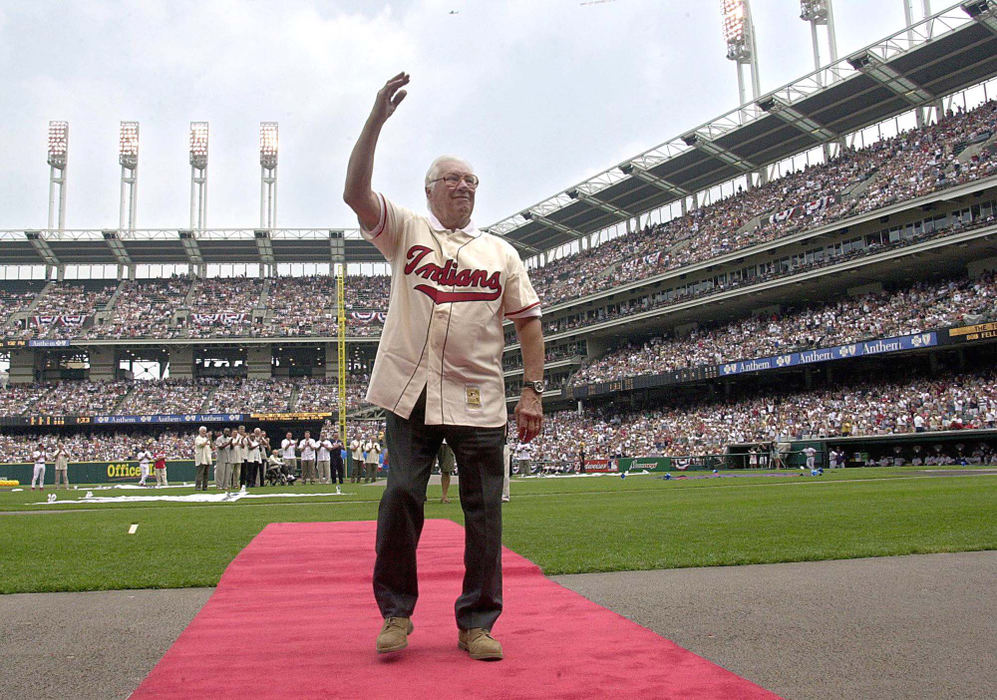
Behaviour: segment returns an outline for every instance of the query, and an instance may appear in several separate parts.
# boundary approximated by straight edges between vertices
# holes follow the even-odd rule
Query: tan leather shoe
[[[459,630],[458,648],[468,652],[471,658],[477,660],[503,660],[503,653],[501,644],[493,638],[489,630],[482,628],[473,628],[469,630]]]
[[[387,653],[401,650],[407,647],[407,636],[412,633],[414,628],[410,618],[402,617],[387,617],[381,631],[377,637],[376,642],[377,653]]]

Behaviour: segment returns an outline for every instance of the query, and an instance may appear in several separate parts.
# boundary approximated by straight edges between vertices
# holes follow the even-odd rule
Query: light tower
[[[920,0],[920,4],[922,13],[920,17],[915,17],[915,10],[914,6],[917,0],[903,0],[906,25],[909,38],[913,39],[912,27],[918,21],[925,19],[931,15],[930,0]]]
[[[120,126],[119,149],[119,163],[121,167],[121,180],[119,218],[119,230],[134,230],[136,221],[136,202],[139,135],[139,123],[135,121],[121,121]]]
[[[824,26],[826,30],[826,37],[829,51],[830,63],[835,63],[838,59],[832,5],[832,0],[801,0],[801,19],[810,23],[811,29],[814,64],[818,83],[823,84],[821,68],[820,48],[818,33],[818,26]]]
[[[915,4],[918,0],[903,0],[905,19],[909,44],[913,45],[915,38],[913,28],[918,21],[925,19],[931,15],[930,0],[920,0],[921,12],[921,17],[915,17]],[[935,110],[935,116],[936,120],[940,119],[943,113],[941,99],[936,104],[924,107],[919,107],[914,110],[916,123],[921,128],[929,117],[931,110]],[[932,27],[930,22],[927,28],[929,39],[932,35]]]
[[[67,121],[50,121],[48,133],[48,154],[47,161],[50,166],[50,184],[49,195],[48,228],[63,230],[65,226],[66,176],[68,157],[68,136],[69,126]]]
[[[265,229],[271,229],[276,227],[277,195],[278,132],[278,122],[260,122],[261,201],[260,206],[260,228]]]
[[[189,155],[191,167],[191,195],[190,226],[191,230],[203,230],[206,226],[208,142],[209,130],[208,122],[190,122]]]
[[[724,37],[727,45],[727,58],[736,62],[740,104],[744,105],[747,101],[743,71],[745,65],[749,66],[752,91],[752,99],[758,99],[760,92],[759,83],[758,62],[754,28],[752,23],[749,0],[721,0],[722,4]]]

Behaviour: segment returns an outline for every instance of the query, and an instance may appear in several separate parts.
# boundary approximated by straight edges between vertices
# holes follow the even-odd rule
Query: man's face
[[[292,438],[292,433],[290,432],[289,431],[286,435],[287,440]]]
[[[310,431],[306,431],[305,434],[304,433],[306,439],[311,437]]]
[[[453,188],[444,180],[436,178],[473,175],[473,172],[468,164],[457,160],[448,160],[441,163],[433,177],[438,180],[427,186],[426,191],[429,208],[441,223],[449,228],[455,228],[466,225],[473,211],[475,199],[475,189],[467,183],[466,179],[461,179]]]

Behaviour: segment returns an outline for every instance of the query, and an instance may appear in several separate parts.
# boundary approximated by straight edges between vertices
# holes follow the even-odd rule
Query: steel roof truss
[[[257,251],[261,262],[267,265],[271,265],[275,263],[272,244],[270,237],[269,231],[264,229],[256,229],[254,233]]]
[[[203,265],[204,261],[196,238],[193,231],[189,230],[180,230],[178,233],[189,263],[196,265]]]
[[[651,173],[642,167],[634,163],[619,166],[623,172],[631,175],[635,178],[652,185],[663,191],[667,192],[678,197],[685,197],[691,194],[689,191]]]
[[[707,154],[744,172],[751,172],[759,169],[757,166],[743,158],[728,150],[723,148],[702,135],[694,132],[682,137],[688,144]]]
[[[593,207],[618,217],[622,220],[634,218],[633,214],[625,210],[615,206],[604,200],[599,199],[592,195],[584,193],[579,189],[568,191],[568,195],[573,198],[586,203]]]
[[[924,89],[902,75],[872,52],[867,51],[848,57],[848,61],[855,68],[915,106],[925,105],[933,101],[935,97]]]
[[[566,235],[570,236],[576,239],[582,239],[585,235],[583,233],[547,218],[540,214],[532,212],[524,212],[523,215],[525,218],[533,220]]]
[[[838,139],[839,135],[807,117],[789,105],[780,96],[772,95],[767,98],[758,101],[758,105],[761,109],[780,119],[801,131],[823,142],[829,142]]]
[[[24,234],[38,254],[47,265],[57,265],[61,264],[58,258],[43,236],[43,232],[39,231],[25,231]]]
[[[121,265],[132,265],[132,261],[127,251],[118,236],[118,232],[113,230],[104,230],[102,233],[104,239],[117,262]]]

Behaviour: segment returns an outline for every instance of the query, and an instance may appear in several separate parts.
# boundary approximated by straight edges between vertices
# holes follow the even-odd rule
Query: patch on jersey
[[[414,245],[408,249],[406,256],[407,262],[404,268],[405,275],[414,275],[443,286],[463,289],[446,290],[425,284],[418,284],[414,288],[430,297],[437,304],[470,301],[491,301],[499,298],[502,294],[501,273],[478,269],[458,269],[456,261],[449,259],[442,267],[433,262],[422,263],[423,259],[433,251],[428,246]]]
[[[481,408],[481,398],[480,387],[471,385],[465,385],[466,397],[466,402],[469,408]]]

